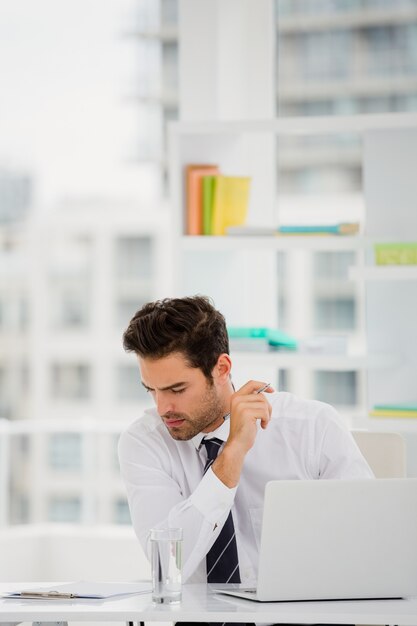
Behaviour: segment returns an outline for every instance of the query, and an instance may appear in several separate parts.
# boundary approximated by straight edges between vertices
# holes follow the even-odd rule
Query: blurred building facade
[[[11,422],[8,430],[3,423],[6,436],[0,445],[0,459],[10,460],[10,473],[1,476],[2,487],[12,494],[8,508],[8,520],[12,523],[52,521],[126,523],[129,519],[124,490],[120,481],[116,449],[118,435],[150,402],[140,383],[139,371],[134,356],[125,354],[122,347],[122,334],[134,312],[147,301],[167,294],[169,281],[166,260],[169,255],[168,229],[163,210],[139,212],[136,205],[104,199],[67,201],[50,212],[14,227],[1,227],[0,324],[0,417]]]
[[[10,456],[11,473],[3,476],[1,487],[13,495],[3,521],[14,523],[45,521],[123,523],[130,521],[117,463],[116,446],[119,429],[139,415],[149,399],[141,388],[136,362],[123,353],[120,337],[132,314],[145,301],[170,294],[168,219],[152,207],[140,209],[116,201],[70,202],[38,220],[30,216],[31,179],[6,172],[0,175],[0,417],[19,425],[0,444],[0,460]],[[301,116],[415,110],[417,105],[417,0],[276,0],[276,36],[277,116]],[[169,121],[178,118],[178,0],[137,0],[129,34],[137,41],[137,83],[133,90],[139,125],[136,161],[150,163],[158,170],[161,188],[167,189],[167,154],[166,129]],[[354,261],[355,252],[306,252],[277,253],[277,269],[282,287],[277,305],[281,327],[300,337],[312,335],[349,336],[361,332],[360,295],[347,279],[348,268]],[[292,141],[279,146],[278,183],[286,196],[281,211],[287,221],[305,219],[304,199],[320,194],[317,204],[327,219],[364,220],[361,204],[360,145],[357,138],[349,135],[342,141]],[[280,389],[299,391],[351,411],[360,403],[363,383],[358,371],[296,373],[282,370],[276,383]],[[33,424],[25,429],[21,422],[27,419]]]

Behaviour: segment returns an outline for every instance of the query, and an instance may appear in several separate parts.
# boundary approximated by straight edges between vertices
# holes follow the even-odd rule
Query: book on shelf
[[[225,235],[228,227],[242,225],[246,221],[248,208],[250,181],[250,177],[243,177],[216,175],[214,182],[211,228],[211,235]]]
[[[292,350],[296,350],[298,346],[297,340],[290,335],[278,329],[273,329],[266,327],[250,327],[232,326],[227,328],[229,337],[230,345],[232,349],[249,351],[279,349]]]
[[[225,176],[220,174],[219,167],[213,164],[191,164],[186,165],[185,172],[186,204],[185,216],[187,221],[185,231],[187,235],[224,235],[228,226],[243,224],[247,217],[250,183],[250,178],[245,176]]]
[[[202,177],[202,235],[212,235],[212,230],[213,207],[216,176],[206,175]]]
[[[204,176],[217,174],[219,171],[218,165],[208,164],[188,164],[185,169],[186,205],[186,233],[189,235],[203,235],[203,187],[202,180]]]
[[[417,418],[417,403],[413,404],[381,404],[375,405],[371,411],[369,412],[370,416],[376,417],[399,418]]]
[[[238,227],[230,227],[226,230],[228,235],[241,236],[333,236],[342,236],[355,235],[359,233],[359,222],[353,222],[351,223],[343,222],[334,224],[308,225],[297,224],[295,225],[282,225],[274,227],[262,226],[255,226],[245,225]]]
[[[375,244],[374,247],[375,261],[377,265],[417,265],[417,242],[408,242],[406,243],[385,243]]]
[[[277,228],[277,234],[280,235],[355,235],[359,233],[359,222],[354,222],[350,223],[346,222],[340,222],[342,223],[314,225],[282,225]]]

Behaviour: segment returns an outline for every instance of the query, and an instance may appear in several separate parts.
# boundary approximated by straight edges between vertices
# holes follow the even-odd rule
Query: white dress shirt
[[[218,479],[211,468],[203,476],[203,470],[207,457],[205,447],[201,442],[205,435],[201,433],[188,441],[174,441],[155,409],[148,410],[122,434],[119,443],[119,455],[122,477],[126,485],[133,526],[143,548],[147,553],[149,529],[157,527],[182,527],[184,539],[183,552],[183,582],[206,582],[206,554],[216,539],[231,508],[236,532],[241,582],[249,584],[256,584],[260,535],[265,485],[268,481],[276,479],[355,479],[372,478],[373,474],[336,410],[329,405],[316,401],[304,400],[284,391],[266,395],[272,407],[271,420],[266,430],[259,428],[254,445],[247,453],[238,486],[230,489]],[[226,420],[219,428],[206,435],[226,441],[229,433],[230,422]]]

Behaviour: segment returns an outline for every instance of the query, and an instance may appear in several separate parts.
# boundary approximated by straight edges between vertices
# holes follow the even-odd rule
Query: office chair
[[[363,431],[359,430],[355,431],[351,432],[358,446],[374,473],[376,478],[402,478],[406,477],[406,446],[405,439],[399,433]]]
[[[406,477],[406,443],[404,437],[398,433],[384,432],[373,432],[369,431],[353,430],[352,434],[358,446],[374,473],[376,478],[401,478]]]

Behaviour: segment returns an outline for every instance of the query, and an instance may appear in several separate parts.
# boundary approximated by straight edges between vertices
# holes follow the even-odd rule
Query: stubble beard
[[[201,399],[200,409],[193,415],[172,413],[167,414],[163,417],[182,419],[185,421],[180,426],[167,429],[170,435],[174,440],[185,441],[189,440],[218,420],[224,415],[223,405],[215,390],[214,386],[208,383],[207,389],[204,395]]]

